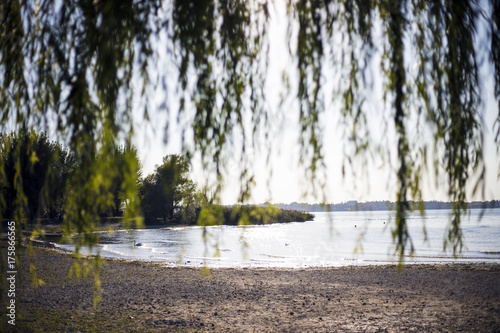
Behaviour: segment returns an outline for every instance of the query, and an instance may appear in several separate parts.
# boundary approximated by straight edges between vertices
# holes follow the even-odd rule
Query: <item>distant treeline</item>
[[[370,201],[366,202],[348,201],[343,203],[333,204],[311,204],[294,202],[290,204],[278,204],[277,207],[284,209],[291,209],[309,212],[343,211],[378,211],[393,210],[395,206],[395,202],[385,201]],[[494,200],[490,201],[475,201],[467,203],[468,209],[500,208],[500,200]],[[423,204],[424,209],[428,210],[447,209],[451,209],[453,205],[453,202],[434,201],[424,201]],[[416,209],[420,208],[422,203],[418,202],[410,202],[410,205]]]

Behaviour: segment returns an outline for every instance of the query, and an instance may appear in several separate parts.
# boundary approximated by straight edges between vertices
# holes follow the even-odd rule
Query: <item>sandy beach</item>
[[[414,331],[437,332],[500,332],[500,265],[465,264],[407,265],[400,274],[394,266],[372,266],[333,268],[293,269],[210,269],[210,277],[202,275],[202,269],[171,267],[156,263],[107,260],[101,272],[102,302],[93,310],[93,279],[68,279],[69,269],[73,261],[70,255],[47,249],[36,248],[38,275],[46,284],[40,288],[32,288],[27,281],[23,282],[18,301],[21,306],[14,331],[11,326],[8,331],[31,332],[192,332],[388,332]],[[22,266],[27,270],[27,260]]]

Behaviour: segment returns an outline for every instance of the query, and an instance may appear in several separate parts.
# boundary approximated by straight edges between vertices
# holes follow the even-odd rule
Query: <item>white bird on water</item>
[[[135,239],[134,242],[134,246],[137,247],[142,246],[142,243],[136,243]]]

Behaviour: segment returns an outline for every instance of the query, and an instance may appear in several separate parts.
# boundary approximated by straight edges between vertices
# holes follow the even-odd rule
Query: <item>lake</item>
[[[240,227],[230,226],[216,226],[204,228],[196,226],[131,230],[100,233],[100,243],[94,250],[81,249],[81,253],[100,252],[103,257],[164,262],[173,266],[246,267],[290,267],[294,268],[398,263],[398,256],[394,255],[395,246],[391,236],[394,220],[394,213],[386,211],[372,211],[370,212],[343,212],[315,213],[315,220],[309,222],[276,224]],[[414,256],[405,256],[405,263],[428,263],[473,262],[500,263],[500,208],[486,210],[471,210],[462,222],[464,238],[464,247],[459,257],[454,257],[451,248],[443,252],[443,241],[449,220],[449,210],[428,210],[423,218],[419,213],[410,213],[408,223],[415,250]],[[71,251],[75,248],[70,244],[57,246]],[[134,247],[134,241],[143,245]],[[425,225],[427,238],[423,231]]]

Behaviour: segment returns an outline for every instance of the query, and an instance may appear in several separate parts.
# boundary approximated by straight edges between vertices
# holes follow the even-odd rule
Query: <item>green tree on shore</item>
[[[29,132],[20,131],[19,133],[11,133],[0,137],[1,156],[0,157],[4,172],[1,179],[1,188],[3,207],[3,217],[8,218],[15,218],[21,220],[26,218],[32,222],[37,218],[63,219],[70,178],[81,170],[74,160],[74,154],[65,149],[57,142],[49,140],[45,133],[37,134],[33,131]],[[125,178],[128,173],[127,168],[127,159],[132,159],[139,167],[133,177],[138,187],[142,175],[142,171],[135,147],[118,146],[113,149],[109,155],[96,157],[106,166],[104,176],[110,180],[110,192],[112,198],[107,211],[102,211],[101,214],[113,216],[121,216],[122,207],[126,199],[124,191]]]
[[[189,169],[189,162],[183,155],[168,155],[163,158],[163,165],[157,166],[154,173],[149,175],[143,180],[140,192],[143,212],[146,218],[161,218],[165,221],[174,219],[176,216],[182,219],[182,215],[189,211],[193,206],[195,199],[196,186],[187,176]]]
[[[64,203],[68,180],[77,169],[72,155],[57,142],[50,141],[44,133],[39,134],[22,131],[0,136],[0,163],[3,167],[0,182],[3,206],[3,214],[4,218],[19,219],[26,218],[31,221],[38,217],[45,217],[61,219],[64,213]]]
[[[289,0],[281,3],[262,0],[244,1],[188,0],[176,1],[144,0],[110,1],[81,0],[63,3],[55,0],[8,0],[0,2],[0,132],[25,127],[39,132],[53,128],[61,141],[72,151],[81,172],[71,179],[65,223],[84,235],[83,240],[90,244],[95,241],[93,222],[99,212],[111,206],[113,186],[106,177],[106,164],[94,157],[108,154],[119,141],[130,146],[134,132],[134,114],[140,105],[145,120],[150,119],[150,110],[175,112],[183,131],[183,144],[189,156],[199,152],[205,169],[215,175],[217,199],[221,192],[226,158],[237,152],[242,158],[240,203],[247,201],[254,186],[251,151],[260,139],[269,150],[273,141],[266,89],[269,59],[269,26],[274,13],[281,11],[288,26],[287,38],[291,64],[283,75],[284,95],[293,97],[298,106],[297,117],[300,130],[300,161],[313,193],[325,186],[323,126],[341,129],[345,142],[344,170],[349,169],[356,157],[382,156],[382,160],[397,160],[393,173],[397,180],[395,199],[396,218],[392,227],[396,250],[402,257],[413,250],[406,220],[411,200],[421,201],[422,178],[429,163],[445,173],[450,200],[454,202],[452,219],[446,241],[457,253],[462,247],[460,221],[466,207],[466,188],[472,183],[479,192],[484,184],[485,166],[483,160],[483,99],[481,82],[492,80],[494,99],[500,102],[500,1],[390,0]],[[387,130],[395,132],[396,142],[377,145],[371,141],[369,125],[375,114],[368,105],[369,95],[376,91],[381,86],[382,114]],[[123,188],[128,206],[124,215],[137,218],[141,216],[137,198],[137,185],[132,181],[138,165],[129,159]],[[328,111],[340,117],[340,126],[321,123]],[[500,144],[500,111],[495,129],[497,148]],[[27,193],[18,190],[14,201],[22,202]],[[336,110],[326,108],[328,96],[332,96]],[[381,83],[373,81],[373,70],[381,73]],[[417,140],[428,132],[432,142]],[[489,75],[486,80],[481,79],[481,67]],[[290,77],[296,77],[297,87],[290,86]]]

